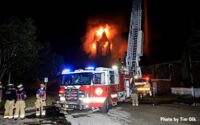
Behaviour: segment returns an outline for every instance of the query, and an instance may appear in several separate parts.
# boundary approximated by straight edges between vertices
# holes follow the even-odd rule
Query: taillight
[[[59,94],[64,94],[65,92],[65,87],[63,86],[61,86],[59,90]]]

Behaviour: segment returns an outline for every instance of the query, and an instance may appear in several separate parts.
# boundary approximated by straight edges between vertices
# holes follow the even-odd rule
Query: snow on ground
[[[108,113],[107,114],[99,113],[101,112],[89,113],[75,113],[71,115],[66,115],[66,119],[73,125],[127,125],[131,124],[131,121],[127,119],[130,119],[130,113],[129,113],[125,111],[121,111],[121,108],[119,107],[115,107],[117,108],[110,109]]]

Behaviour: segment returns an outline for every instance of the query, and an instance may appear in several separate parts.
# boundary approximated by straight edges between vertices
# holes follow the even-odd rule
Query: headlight
[[[63,101],[61,102],[65,101],[65,97],[60,97],[60,101]]]
[[[81,98],[85,97],[85,91],[79,91],[79,97]]]
[[[79,95],[79,97],[84,98],[86,96],[84,95]]]
[[[69,108],[69,105],[65,104],[62,106],[65,108]]]

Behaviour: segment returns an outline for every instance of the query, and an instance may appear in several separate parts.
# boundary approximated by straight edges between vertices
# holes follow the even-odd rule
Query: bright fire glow
[[[110,44],[110,48],[112,51],[113,46],[112,48],[112,44]]]
[[[101,26],[96,32],[97,37],[100,37],[101,38],[103,33],[105,32],[107,37],[109,37],[109,26],[107,24],[105,28],[104,28]]]
[[[105,27],[101,26],[95,31],[95,33],[98,39],[100,39],[102,36],[105,31],[105,33],[107,38],[110,36],[109,27],[108,25],[103,26]],[[96,48],[96,43],[92,43],[92,48],[95,52],[96,50],[97,46]],[[106,48],[108,46],[109,42],[107,41],[103,46],[103,48]],[[112,49],[111,46],[110,49]]]
[[[102,53],[108,47],[110,47],[112,57],[111,57],[113,62],[117,61],[120,59],[118,58],[123,58],[124,54],[127,49],[127,38],[122,35],[126,32],[128,31],[124,28],[125,26],[123,22],[124,21],[117,21],[120,23],[114,23],[109,22],[109,24],[103,23],[101,23],[105,21],[98,20],[95,18],[96,19],[92,19],[88,20],[87,28],[86,33],[82,38],[83,44],[83,48],[86,53],[89,54],[90,57],[95,57],[97,53],[97,42],[101,41],[102,36],[105,32],[105,34],[108,40],[101,44],[102,48]]]
[[[104,45],[104,49],[105,48],[108,46],[108,42],[107,41]]]
[[[96,50],[96,44],[94,42],[92,45],[92,49]]]

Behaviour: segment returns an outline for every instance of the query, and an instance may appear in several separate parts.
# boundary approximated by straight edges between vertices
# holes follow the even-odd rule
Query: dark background
[[[15,16],[21,18],[31,17],[34,21],[34,23],[37,28],[37,35],[38,41],[43,42],[50,42],[52,47],[53,51],[60,55],[64,57],[66,65],[80,66],[85,65],[88,63],[89,58],[85,52],[83,51],[81,46],[82,44],[81,38],[85,35],[86,31],[86,23],[89,18],[104,18],[106,22],[106,20],[111,20],[116,17],[120,17],[129,23],[132,4],[132,0],[102,0],[98,1],[90,0],[74,0],[72,1],[67,1],[61,2],[57,1],[33,2],[3,2],[0,3],[0,10],[1,20],[8,16]],[[147,0],[147,5],[149,33],[150,37],[148,45],[149,51],[145,53],[144,59],[147,64],[166,62],[180,59],[183,49],[187,42],[190,32],[191,27],[199,28],[199,7],[197,3],[199,1],[191,0]],[[128,31],[125,35],[128,40]],[[128,28],[128,26],[124,28]],[[144,30],[146,30],[143,26]]]

